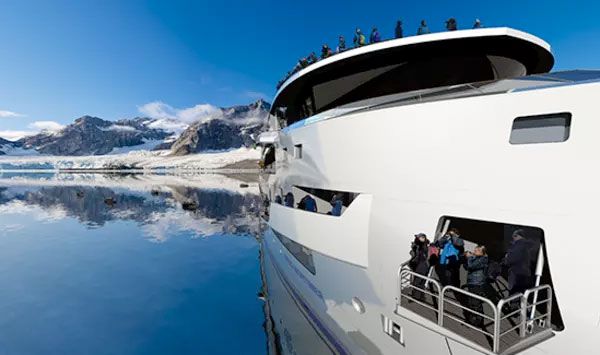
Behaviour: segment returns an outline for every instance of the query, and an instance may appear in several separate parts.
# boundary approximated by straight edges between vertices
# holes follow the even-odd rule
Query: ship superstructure
[[[314,353],[365,354],[549,354],[590,353],[600,347],[600,305],[595,299],[600,273],[593,265],[594,204],[600,196],[600,170],[596,169],[597,135],[600,130],[595,99],[600,93],[600,71],[568,71],[549,74],[555,61],[548,44],[537,37],[508,28],[492,28],[439,33],[387,41],[337,54],[299,71],[282,84],[272,105],[269,131],[261,136],[264,153],[263,193],[269,205],[264,242],[267,281],[273,288],[269,302],[285,353],[305,353],[314,342]],[[533,280],[526,292],[510,295],[506,288],[506,269],[492,281],[486,297],[482,297],[484,327],[474,327],[467,320],[469,298],[479,297],[463,288],[444,285],[435,272],[419,275],[408,267],[410,243],[417,232],[425,232],[432,240],[442,236],[451,228],[459,228],[467,250],[479,244],[486,245],[491,261],[501,264],[514,230],[524,230],[531,247]],[[316,201],[316,212],[300,208],[305,195]],[[414,298],[415,288],[426,296]]]

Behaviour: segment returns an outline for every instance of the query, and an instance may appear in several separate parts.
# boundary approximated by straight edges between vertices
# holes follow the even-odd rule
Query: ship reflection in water
[[[4,354],[265,354],[266,345],[264,305],[256,294],[261,288],[258,234],[260,201],[256,182],[243,189],[239,180],[220,176],[189,176],[31,175],[0,174],[0,308],[0,343]]]

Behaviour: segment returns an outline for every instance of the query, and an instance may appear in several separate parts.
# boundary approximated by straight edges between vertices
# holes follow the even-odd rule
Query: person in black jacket
[[[518,293],[522,293],[527,289],[531,287],[532,276],[531,264],[532,266],[531,253],[531,244],[525,237],[524,229],[517,229],[512,236],[512,242],[504,258],[503,263],[508,269],[508,282],[509,294],[512,295]]]
[[[398,20],[395,29],[395,37],[396,39],[401,38],[403,38],[403,32],[402,21]]]
[[[486,247],[482,245],[478,245],[474,250],[473,253],[467,251],[466,256],[465,267],[467,271],[467,287],[468,291],[476,295],[487,298],[486,289],[485,289],[487,280],[488,270],[488,259]],[[483,317],[480,316],[471,312],[466,312],[467,321],[471,324],[477,327],[483,327]],[[472,310],[479,313],[483,313],[483,306],[482,301],[472,297],[468,297],[468,307]]]
[[[428,254],[429,241],[424,233],[419,233],[413,237],[415,237],[411,245],[411,250],[410,252],[411,258],[409,262],[409,266],[413,272],[417,273],[424,276],[427,276],[429,271]],[[424,300],[424,293],[420,289],[424,289],[426,282],[424,279],[417,277],[413,277],[411,284],[416,288],[412,288],[412,296],[419,300]]]

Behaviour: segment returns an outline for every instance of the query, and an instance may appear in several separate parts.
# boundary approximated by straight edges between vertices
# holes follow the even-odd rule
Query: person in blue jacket
[[[372,44],[376,43],[381,41],[381,38],[377,28],[375,27],[374,26],[370,35],[370,39],[369,43]]]
[[[309,195],[307,193],[307,195],[303,197],[301,201],[299,202],[298,207],[307,211],[313,212],[317,212],[317,209],[316,200]]]
[[[341,216],[342,208],[343,204],[342,199],[338,194],[334,194],[330,203],[332,207],[330,214],[334,216]]]
[[[436,272],[442,286],[450,285],[456,287],[460,287],[460,268],[462,255],[464,254],[464,243],[457,228],[451,228],[445,235],[433,244],[440,249],[440,253],[439,260],[436,266]]]

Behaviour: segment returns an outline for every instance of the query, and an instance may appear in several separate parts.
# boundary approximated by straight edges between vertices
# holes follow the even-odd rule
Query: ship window
[[[558,113],[554,114],[548,114],[533,116],[518,117],[513,122],[510,138],[510,144],[516,144],[549,143],[566,141],[569,137],[570,133],[571,117],[571,113]]]
[[[302,157],[302,144],[296,144],[298,145],[294,145],[294,158],[299,159],[303,158]]]
[[[301,245],[286,237],[277,231],[273,230],[274,233],[279,240],[284,246],[294,257],[297,261],[305,267],[308,271],[314,275],[316,274],[312,252],[311,250]]]
[[[350,192],[327,190],[298,186],[292,186],[292,192],[296,201],[299,201],[296,207],[303,210],[307,210],[302,199],[309,194],[315,201],[316,207],[316,211],[312,211],[310,212],[330,215],[335,217],[339,217],[344,214],[345,211],[352,202],[359,194]]]

